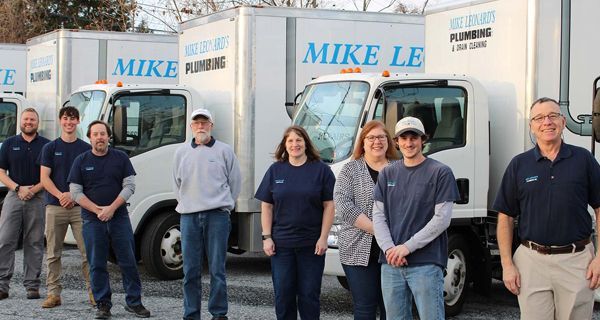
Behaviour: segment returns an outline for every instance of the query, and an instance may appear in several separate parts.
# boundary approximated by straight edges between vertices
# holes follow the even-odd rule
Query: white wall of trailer
[[[26,50],[25,45],[19,44],[0,44],[0,92],[14,92],[24,94],[26,87]]]
[[[178,83],[177,36],[112,32],[73,30],[58,30],[27,40],[27,68],[28,80],[27,84],[28,98],[41,114],[42,122],[41,133],[52,139],[59,134],[56,122],[57,113],[72,92],[80,86],[92,84],[98,80],[106,80],[114,83],[119,82],[141,84],[174,84]]]

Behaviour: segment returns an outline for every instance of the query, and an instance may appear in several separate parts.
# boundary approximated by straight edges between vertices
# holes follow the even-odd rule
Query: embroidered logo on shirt
[[[94,169],[94,167],[92,166],[88,166],[84,168],[84,170],[89,171],[93,171]]]
[[[277,184],[282,184],[286,181],[283,179],[276,179],[275,182]]]
[[[527,183],[532,182],[534,182],[538,180],[538,176],[533,176],[525,178],[525,182]]]
[[[395,181],[388,181],[387,184],[388,187],[395,187],[396,183]]]
[[[19,146],[15,146],[11,149],[14,151],[19,151],[20,149],[20,147]]]
[[[62,152],[58,151],[56,151],[55,154],[55,156],[61,156],[64,154]]]

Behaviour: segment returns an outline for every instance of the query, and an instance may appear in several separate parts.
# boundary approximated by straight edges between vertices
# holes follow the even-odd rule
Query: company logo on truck
[[[43,57],[35,58],[30,61],[30,69],[35,70],[35,69],[44,68],[43,70],[35,71],[30,73],[29,76],[30,82],[46,81],[52,79],[51,67],[53,66],[54,60],[54,55],[49,55]]]
[[[205,39],[184,45],[184,57],[191,57],[214,53],[227,49],[229,46],[229,36],[218,36],[213,38]],[[196,73],[215,70],[224,69],[227,67],[227,60],[225,55],[220,55],[192,61],[185,63],[185,74]]]
[[[315,64],[352,65],[375,66],[379,65],[379,59],[378,55],[381,50],[381,45],[365,44],[335,43],[322,43],[308,42],[302,63]],[[424,47],[410,47],[406,48],[403,46],[393,46],[393,55],[390,62],[384,62],[393,67],[422,67]]]
[[[168,78],[177,78],[177,70],[178,62],[174,60],[164,60],[142,59],[133,59],[117,58],[116,65],[112,73],[113,76],[145,77]]]
[[[493,36],[493,25],[496,20],[496,11],[494,10],[487,11],[461,16],[450,18],[449,27],[450,32],[449,39],[452,46],[452,52],[477,49],[487,47],[487,39]]]

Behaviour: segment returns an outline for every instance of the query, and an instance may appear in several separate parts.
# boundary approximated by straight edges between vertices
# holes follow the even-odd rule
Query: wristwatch
[[[20,185],[17,184],[14,190],[14,191],[18,193],[20,188]]]
[[[268,235],[262,235],[262,239],[263,241],[269,239],[271,239],[272,238],[270,234]]]

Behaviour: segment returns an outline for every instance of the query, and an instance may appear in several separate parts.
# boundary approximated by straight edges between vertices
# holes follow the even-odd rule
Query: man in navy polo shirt
[[[126,304],[125,309],[139,317],[149,317],[150,313],[141,303],[141,283],[136,263],[134,238],[131,224],[126,206],[126,202],[135,190],[135,172],[129,159],[124,152],[107,147],[112,132],[107,124],[98,120],[90,122],[87,133],[93,149],[80,155],[75,159],[68,178],[72,198],[82,207],[81,213],[83,220],[83,236],[90,270],[92,291],[97,305],[96,319],[108,319],[111,315],[110,310],[112,306],[111,293],[107,263],[109,251],[109,246],[112,247],[123,278],[123,286],[126,293]]]
[[[536,146],[532,149],[514,157],[507,167],[502,183],[493,207],[498,213],[497,233],[505,286],[518,297],[522,319],[591,319],[593,310],[593,290],[600,287],[600,259],[595,254],[590,239],[593,231],[592,218],[587,209],[589,204],[594,209],[597,225],[600,221],[600,167],[588,150],[564,143],[561,136],[567,122],[555,99],[541,98],[534,102],[530,110],[530,129],[536,139]],[[518,228],[521,244],[512,256],[514,218],[519,218]]]
[[[23,230],[24,271],[24,278],[23,283],[26,289],[28,299],[39,299],[40,276],[43,257],[44,218],[43,199],[40,192],[43,188],[40,182],[40,168],[37,160],[42,148],[49,140],[38,135],[39,115],[33,108],[27,108],[21,113],[20,128],[21,133],[5,140],[0,149],[0,180],[9,190],[4,200],[0,217],[0,300],[8,298],[10,280],[13,274],[15,251],[17,247],[21,229]]]
[[[46,259],[47,265],[47,298],[42,304],[42,308],[51,308],[61,305],[61,295],[62,287],[60,282],[61,274],[61,258],[64,239],[69,226],[71,226],[72,232],[82,257],[82,271],[86,284],[91,304],[95,304],[91,293],[89,271],[84,243],[83,244],[81,209],[70,195],[67,178],[75,158],[80,154],[91,149],[90,145],[77,137],[77,127],[79,123],[79,112],[74,106],[67,106],[60,109],[59,114],[59,121],[62,129],[60,137],[46,144],[42,150],[40,158],[41,172],[41,181],[46,191],[46,225],[47,255]]]
[[[401,160],[384,168],[380,173],[374,191],[373,221],[375,237],[384,255],[380,255],[382,291],[387,319],[412,319],[412,303],[414,299],[420,319],[444,319],[443,271],[447,263],[448,255],[446,230],[449,226],[452,214],[453,202],[459,198],[457,186],[451,169],[438,161],[425,157],[422,152],[423,145],[427,138],[422,121],[413,117],[404,117],[395,126],[395,138],[403,156]]]

